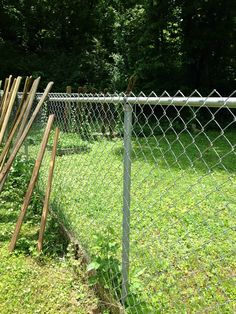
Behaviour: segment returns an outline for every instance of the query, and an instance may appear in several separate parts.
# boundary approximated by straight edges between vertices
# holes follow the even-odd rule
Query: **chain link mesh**
[[[61,129],[52,194],[52,207],[64,224],[78,239],[91,257],[89,269],[97,274],[91,277],[92,283],[101,282],[111,295],[125,306],[127,313],[235,313],[235,261],[236,157],[235,153],[236,135],[235,129],[236,115],[236,100],[235,93],[224,99],[215,90],[207,97],[203,97],[196,91],[187,98],[180,91],[172,97],[166,92],[158,98],[154,93],[147,96],[143,94],[126,96],[121,94],[68,94],[52,93],[45,104],[40,117],[31,133],[32,142],[29,146],[29,154],[34,155],[37,151],[43,127],[49,114],[55,113],[55,124]],[[124,155],[124,138],[125,104],[129,104],[132,112],[132,120],[125,120],[132,126],[132,137],[126,139],[132,147],[128,160],[131,165],[130,181],[131,181],[130,200],[123,199],[123,192],[129,182],[125,182]],[[49,151],[41,175],[42,182],[46,176]],[[131,219],[122,213],[126,200]],[[129,280],[124,283],[124,267]],[[125,238],[122,226],[127,228]],[[121,262],[126,256],[126,264]]]

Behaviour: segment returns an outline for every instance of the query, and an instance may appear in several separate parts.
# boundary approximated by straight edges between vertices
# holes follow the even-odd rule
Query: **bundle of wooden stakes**
[[[36,98],[36,94],[40,80],[40,77],[34,80],[30,77],[26,78],[22,95],[17,109],[15,113],[13,113],[13,108],[16,104],[17,96],[22,78],[18,77],[13,79],[11,75],[5,81],[3,92],[0,103],[0,186],[0,194],[3,188],[9,172],[14,161],[22,145],[28,134],[35,119],[47,97],[54,82],[49,82],[31,115],[33,102]],[[14,250],[24,217],[30,201],[39,172],[40,166],[42,162],[54,118],[54,115],[49,116],[47,126],[46,126],[39,152],[32,174],[17,223],[9,247],[10,252]],[[38,250],[41,251],[42,247],[43,236],[47,215],[49,199],[57,145],[59,133],[59,129],[56,129],[50,165],[48,181],[42,216],[38,244]]]

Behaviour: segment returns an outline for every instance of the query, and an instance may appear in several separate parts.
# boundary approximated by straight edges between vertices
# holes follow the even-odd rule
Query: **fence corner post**
[[[132,105],[127,101],[127,97],[124,97],[124,158],[123,163],[124,167],[123,178],[123,211],[122,234],[123,232],[122,239],[122,282],[121,301],[124,306],[126,299],[128,294],[129,284],[129,262],[130,240],[130,200],[131,178],[131,162],[132,140]]]

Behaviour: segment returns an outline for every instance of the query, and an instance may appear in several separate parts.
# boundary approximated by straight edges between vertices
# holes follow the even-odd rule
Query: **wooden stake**
[[[7,108],[8,101],[9,99],[9,94],[12,77],[13,76],[9,76],[9,77],[10,78],[6,79],[4,88],[4,92],[1,102],[1,110],[0,125],[1,127]]]
[[[43,243],[43,239],[46,223],[48,213],[49,203],[50,196],[54,169],[56,153],[58,140],[59,134],[59,130],[60,129],[56,128],[54,139],[53,147],[51,157],[49,169],[48,181],[46,191],[43,209],[41,220],[41,224],[39,234],[37,247],[39,252],[43,251],[42,250]]]
[[[11,112],[15,101],[20,84],[21,80],[21,77],[18,77],[16,80],[14,87],[14,90],[13,88],[12,93],[7,110],[5,115],[4,118],[2,126],[0,133],[0,145],[1,145],[8,124]]]
[[[9,104],[11,98],[15,87],[16,81],[18,79],[14,78],[12,83],[9,88],[9,90],[6,96],[5,101],[3,105],[3,110],[1,118],[1,126],[3,123],[3,121],[8,108]]]
[[[1,99],[0,108],[1,116],[2,114],[2,110],[3,104],[5,100],[7,92],[7,87],[9,91],[10,84],[9,80],[10,81],[12,76],[9,76],[9,78],[6,78],[4,83],[3,94]]]
[[[10,74],[9,78],[6,78],[4,84],[4,92],[6,90],[8,82],[11,77],[11,76]]]
[[[15,144],[12,152],[9,158],[3,168],[0,174],[0,192],[1,192],[5,182],[7,175],[16,156],[16,155],[21,147],[31,127],[40,109],[53,85],[53,82],[49,82],[42,96],[33,113],[21,136],[17,142]]]
[[[20,102],[16,113],[15,116],[14,122],[12,124],[12,129],[14,126],[15,122],[16,122],[19,115],[21,111],[23,104],[24,104],[27,97],[27,95],[29,91],[31,83],[30,79],[27,75],[24,86],[23,91],[22,97]]]
[[[19,116],[22,112],[22,111],[26,109],[26,100],[30,99],[27,97],[29,90],[30,85],[29,82],[29,78],[27,75],[25,82],[22,97],[16,112],[14,120],[12,124],[12,125],[11,129],[9,133],[10,135],[17,121]]]
[[[37,90],[38,86],[39,83],[41,78],[39,76],[34,82],[33,84],[34,86],[33,92],[31,93],[27,107],[25,110],[24,116],[23,116],[21,124],[19,128],[18,134],[17,135],[16,142],[18,141],[24,130],[28,119],[28,117],[30,113],[31,108],[33,104],[33,102],[35,98],[35,94]]]
[[[31,178],[24,200],[19,217],[18,218],[12,238],[9,246],[9,250],[12,252],[14,250],[17,240],[26,212],[27,209],[29,205],[30,201],[34,188],[36,182],[38,177],[39,171],[44,155],[49,136],[53,122],[54,118],[54,115],[50,115],[48,119],[48,120],[42,140],[40,148],[37,159],[36,159],[34,167]]]
[[[72,92],[72,87],[71,86],[67,86],[66,89],[66,93],[71,94]]]
[[[7,154],[10,148],[11,143],[15,133],[18,127],[25,112],[27,106],[30,101],[33,101],[34,98],[36,93],[39,81],[38,79],[36,80],[35,80],[30,91],[30,92],[21,109],[22,109],[17,119],[12,127],[12,128],[9,135],[2,152],[0,156],[0,171],[1,171]]]

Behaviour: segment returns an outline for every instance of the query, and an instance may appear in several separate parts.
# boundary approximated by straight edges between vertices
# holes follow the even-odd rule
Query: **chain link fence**
[[[108,94],[67,94],[51,93],[31,134],[28,147],[29,154],[34,156],[37,150],[43,128],[49,114],[55,113],[55,126],[59,126],[61,131],[52,194],[52,207],[63,223],[77,238],[90,256],[91,262],[88,266],[91,284],[100,283],[120,303],[127,313],[235,313],[235,270],[236,263],[235,254],[236,162],[235,146],[236,142],[236,98],[234,93],[228,97],[221,97],[215,90],[207,97],[203,97],[196,91],[188,97],[179,92],[172,97],[166,93],[158,97],[153,93],[146,97],[143,93],[138,95]],[[41,172],[41,180],[47,177],[47,166]],[[45,159],[49,159],[49,151]]]

